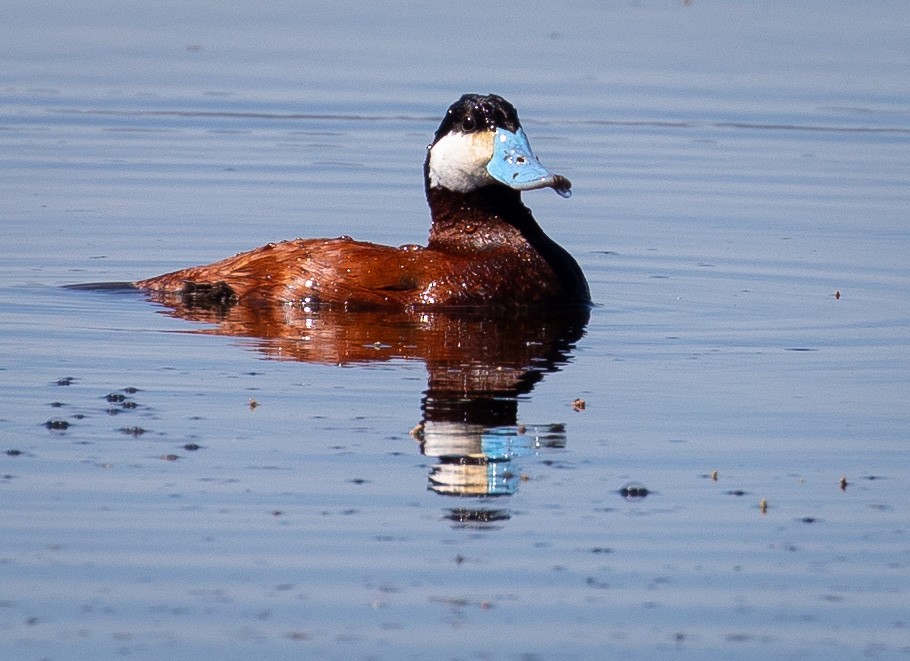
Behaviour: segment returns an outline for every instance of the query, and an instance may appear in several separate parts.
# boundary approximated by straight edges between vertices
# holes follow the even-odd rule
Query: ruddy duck
[[[297,304],[344,309],[408,309],[474,306],[497,308],[517,308],[541,306],[586,306],[591,302],[587,281],[574,258],[545,234],[521,200],[521,191],[550,187],[566,198],[570,195],[570,180],[543,167],[531,150],[514,106],[498,95],[465,94],[449,108],[430,145],[424,167],[425,188],[432,219],[427,247],[407,245],[398,248],[353,240],[348,237],[329,239],[300,239],[270,244],[208,265],[193,267],[133,283],[163,302],[173,301],[200,306]]]

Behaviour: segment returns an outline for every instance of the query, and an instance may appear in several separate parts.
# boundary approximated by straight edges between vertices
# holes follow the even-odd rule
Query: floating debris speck
[[[618,492],[620,496],[627,500],[632,501],[642,500],[650,494],[649,489],[642,484],[632,482],[634,483],[629,483],[622,487]]]

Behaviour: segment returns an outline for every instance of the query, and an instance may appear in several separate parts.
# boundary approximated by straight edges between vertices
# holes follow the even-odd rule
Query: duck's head
[[[450,107],[436,132],[434,140],[430,146],[425,168],[427,189],[446,189],[455,193],[470,193],[488,186],[503,186],[519,191],[550,187],[564,197],[570,196],[571,181],[545,168],[533,153],[513,105],[498,95],[465,94]]]

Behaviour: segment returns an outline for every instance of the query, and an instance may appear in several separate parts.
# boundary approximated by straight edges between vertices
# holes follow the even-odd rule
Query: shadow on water
[[[545,374],[557,371],[570,362],[575,343],[582,337],[590,315],[588,308],[551,309],[490,314],[490,310],[426,311],[345,311],[292,305],[270,308],[235,305],[204,307],[173,299],[154,299],[172,317],[208,325],[198,333],[250,338],[254,347],[270,359],[340,365],[365,365],[397,359],[423,360],[429,379],[421,401],[421,421],[410,433],[419,441],[422,454],[435,460],[429,476],[429,489],[447,496],[483,499],[514,494],[521,479],[514,460],[544,447],[565,447],[564,424],[518,425],[518,398],[531,392]],[[474,506],[451,508],[447,516],[460,524],[489,523],[509,518],[508,510]],[[113,285],[104,285],[106,290],[121,290]]]

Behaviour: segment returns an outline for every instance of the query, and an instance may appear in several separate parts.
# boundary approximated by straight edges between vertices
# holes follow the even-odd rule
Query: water
[[[281,3],[230,9],[214,3],[98,4],[8,3],[0,43],[0,494],[0,656],[12,658],[342,658],[845,657],[905,658],[910,655],[907,430],[910,319],[907,214],[910,202],[909,12],[905,4],[809,3],[761,6],[696,2],[556,7],[538,2],[502,13],[478,3],[440,6]],[[575,184],[570,201],[544,190],[524,195],[546,231],[579,259],[598,305],[580,334],[577,320],[452,318],[447,316],[184,318],[129,291],[68,289],[65,284],[132,280],[215,259],[277,239],[345,234],[388,244],[419,242],[427,232],[421,173],[425,149],[445,108],[464,91],[496,91],[516,104],[537,155]]]

